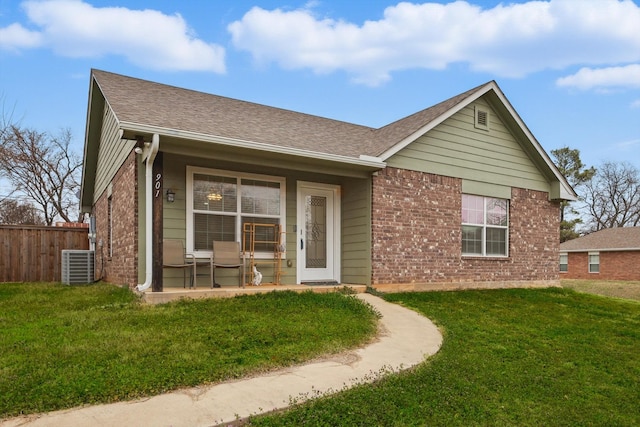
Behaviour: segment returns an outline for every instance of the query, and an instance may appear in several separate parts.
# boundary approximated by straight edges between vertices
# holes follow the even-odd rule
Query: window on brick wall
[[[267,224],[279,224],[285,228],[286,201],[285,178],[281,177],[239,173],[217,170],[189,167],[187,173],[187,250],[199,254],[211,253],[213,241],[236,241],[242,243],[242,235],[243,225],[248,222]],[[257,243],[256,252],[263,252],[264,256],[273,256],[273,248],[264,243],[261,248]],[[275,236],[256,236],[256,240],[273,241]]]
[[[568,272],[568,254],[566,253],[561,253],[559,256],[559,271],[562,272]]]
[[[588,267],[589,273],[598,273],[600,272],[599,268],[600,262],[599,257],[599,253],[597,252],[589,252],[588,255]]]
[[[472,195],[462,194],[462,254],[468,256],[475,256],[500,257],[508,255],[508,200]]]

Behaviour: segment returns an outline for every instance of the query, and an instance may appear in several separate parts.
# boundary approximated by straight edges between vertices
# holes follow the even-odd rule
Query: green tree
[[[555,150],[551,150],[551,153],[559,170],[566,178],[569,183],[577,193],[580,200],[585,198],[581,195],[584,185],[591,181],[597,171],[594,167],[586,168],[580,158],[580,151],[566,146]],[[579,237],[576,226],[583,222],[578,213],[567,200],[561,202],[560,221],[561,219],[560,231],[560,241],[562,242]]]

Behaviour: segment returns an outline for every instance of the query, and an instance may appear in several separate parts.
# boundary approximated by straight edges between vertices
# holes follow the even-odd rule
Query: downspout
[[[145,262],[145,283],[136,285],[136,289],[140,292],[144,292],[152,285],[153,273],[153,261],[152,257],[153,251],[153,164],[159,149],[159,135],[153,133],[152,142],[146,154],[146,160],[145,183],[146,190],[145,199],[145,237],[146,241]]]

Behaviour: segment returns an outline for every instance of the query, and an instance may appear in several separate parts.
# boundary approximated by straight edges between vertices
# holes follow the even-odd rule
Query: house
[[[560,279],[630,280],[640,280],[640,227],[619,227],[603,229],[576,239],[564,242],[560,246]]]
[[[90,80],[81,198],[82,210],[95,218],[96,271],[106,280],[155,291],[184,286],[181,274],[162,268],[162,239],[180,239],[188,252],[203,260],[211,255],[213,240],[243,241],[245,223],[275,224],[283,230],[280,284],[333,282],[376,286],[403,285],[414,289],[446,287],[551,285],[558,283],[559,202],[574,199],[576,195],[493,80],[378,129],[174,87],[93,69]],[[264,278],[270,275],[268,263],[275,255],[268,245],[259,246],[251,256],[265,261]],[[220,278],[222,286],[237,286],[237,275]]]

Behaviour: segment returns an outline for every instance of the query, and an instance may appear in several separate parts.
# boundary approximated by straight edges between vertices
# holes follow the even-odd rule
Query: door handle
[[[303,250],[304,248],[304,240],[302,239],[300,239],[300,249]]]

